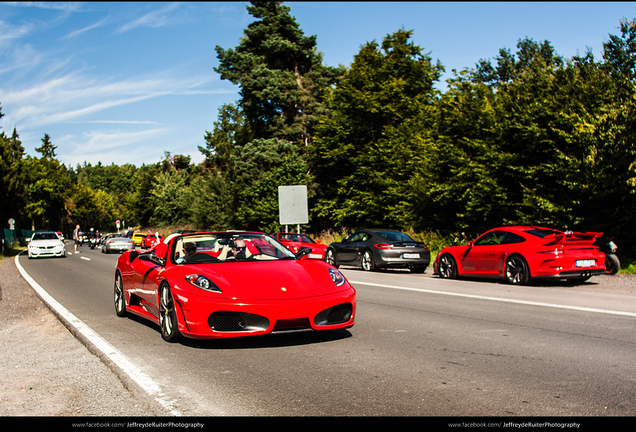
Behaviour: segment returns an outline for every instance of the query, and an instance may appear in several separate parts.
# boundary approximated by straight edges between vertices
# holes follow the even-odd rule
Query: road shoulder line
[[[21,275],[34,290],[40,298],[73,335],[102,360],[107,359],[126,375],[142,388],[144,392],[153,398],[174,416],[181,416],[180,412],[176,410],[162,392],[160,386],[146,374],[134,365],[119,351],[57,301],[32,278],[20,264],[19,259],[21,253],[15,256],[15,264]]]
[[[413,288],[398,286],[356,281],[349,281],[352,285],[356,284],[374,286],[383,288],[396,289],[408,291],[412,291],[435,294],[452,296],[485,300],[512,303],[535,306],[581,311],[585,312],[600,313],[633,317],[636,317],[636,313],[584,307],[546,303],[502,298],[469,294],[457,293],[417,288]]]

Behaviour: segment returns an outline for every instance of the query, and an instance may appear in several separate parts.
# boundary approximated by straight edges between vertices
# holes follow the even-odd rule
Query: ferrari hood
[[[279,261],[277,262],[265,262],[221,263],[210,265],[210,271],[205,274],[226,294],[242,297],[247,296],[252,299],[288,299],[315,295],[317,285],[312,274],[316,271],[323,270],[299,261]],[[328,270],[324,269],[327,278],[329,278]]]

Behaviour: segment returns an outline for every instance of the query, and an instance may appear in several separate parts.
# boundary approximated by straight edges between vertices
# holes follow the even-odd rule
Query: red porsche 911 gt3
[[[349,328],[354,325],[356,302],[356,291],[338,270],[323,261],[308,259],[309,248],[301,249],[296,255],[273,238],[263,233],[230,231],[180,234],[174,234],[147,252],[129,251],[120,256],[115,270],[114,297],[116,315],[121,316],[131,313],[147,319],[159,325],[164,341],[175,342],[183,336],[198,339],[208,339],[247,336],[294,330],[329,330]]]
[[[576,282],[584,282],[593,275],[604,274],[605,256],[593,242],[603,233],[589,232],[566,233],[552,229],[532,226],[509,226],[490,230],[464,246],[455,246],[442,249],[434,261],[433,272],[443,278],[455,278],[459,276],[504,278],[509,284],[525,285],[532,278],[558,278]]]

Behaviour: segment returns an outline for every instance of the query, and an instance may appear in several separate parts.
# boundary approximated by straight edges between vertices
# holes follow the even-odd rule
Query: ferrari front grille
[[[329,325],[345,323],[351,319],[353,314],[353,307],[351,303],[345,303],[329,308],[323,311],[316,315],[313,322],[317,325]]]
[[[209,316],[208,321],[209,326],[213,331],[224,332],[249,332],[268,329],[269,324],[269,320],[266,318],[258,315],[240,312],[224,311],[220,311],[214,313]]]
[[[306,318],[300,318],[298,319],[282,319],[277,321],[274,327],[273,332],[295,331],[300,330],[306,330],[311,329],[310,321]]]

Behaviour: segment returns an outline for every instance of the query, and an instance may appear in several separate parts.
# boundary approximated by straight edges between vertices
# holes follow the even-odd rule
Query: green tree
[[[191,211],[193,203],[193,193],[188,183],[189,177],[186,171],[179,171],[171,169],[167,172],[161,172],[154,178],[153,185],[147,200],[147,204],[153,209],[152,215],[149,220],[149,224],[155,226],[173,225],[183,223],[189,223],[191,218]]]
[[[492,87],[478,81],[470,70],[464,70],[448,80],[448,90],[443,94],[438,103],[437,127],[433,138],[423,149],[420,175],[414,177],[410,183],[415,197],[412,209],[413,225],[420,230],[433,230],[448,233],[463,231],[479,233],[495,224],[501,224],[507,208],[506,188],[502,182],[500,170],[504,162],[495,147],[496,121],[493,105],[494,93]]]
[[[8,228],[7,221],[11,218],[15,220],[17,226],[24,226],[25,222],[21,216],[25,203],[26,184],[24,174],[24,166],[23,162],[24,150],[15,127],[10,137],[5,135],[4,131],[0,131],[0,201],[2,204],[0,207],[0,223],[2,228]],[[4,115],[2,112],[2,108],[0,105],[0,120]]]
[[[363,45],[353,62],[329,97],[329,112],[320,123],[312,149],[311,166],[320,188],[316,208],[317,215],[326,218],[330,224],[351,226],[366,225],[404,226],[413,197],[408,186],[409,181],[419,173],[419,156],[429,140],[433,126],[437,92],[433,87],[444,69],[439,63],[433,64],[431,58],[409,40],[413,32],[402,29],[385,37],[381,45],[373,41]]]
[[[32,229],[62,229],[63,223],[66,218],[65,202],[70,193],[71,187],[71,182],[66,169],[56,158],[55,150],[57,147],[53,145],[48,134],[45,134],[41,146],[35,149],[43,156],[37,158],[29,156],[24,160],[27,183],[25,214],[31,221]]]
[[[257,20],[248,26],[239,45],[233,49],[215,48],[221,65],[215,69],[222,77],[240,86],[240,100],[235,104],[222,107],[213,132],[206,133],[206,147],[200,149],[206,157],[205,167],[212,172],[206,179],[213,181],[209,190],[220,195],[207,201],[223,204],[226,213],[220,225],[233,224],[237,228],[268,230],[278,228],[278,185],[308,184],[311,189],[311,178],[305,158],[306,149],[312,142],[316,122],[325,111],[324,96],[342,72],[341,68],[322,66],[322,53],[316,51],[316,36],[305,37],[287,7],[275,2],[256,1],[246,8]]]
[[[132,195],[132,219],[128,221],[128,225],[132,225],[135,223],[141,226],[148,226],[154,211],[150,200],[152,191],[154,187],[155,178],[160,172],[157,165],[142,165],[137,173],[136,187],[135,191]]]
[[[215,69],[222,77],[240,86],[240,107],[249,123],[254,138],[274,138],[307,144],[311,143],[313,128],[325,108],[322,100],[325,90],[335,83],[336,77],[342,73],[342,69],[324,66],[322,62],[322,54],[316,50],[316,36],[305,36],[294,18],[289,14],[290,9],[279,2],[263,1],[254,1],[247,8],[248,12],[258,20],[247,26],[237,48],[225,50],[217,45],[216,50],[220,65]]]

